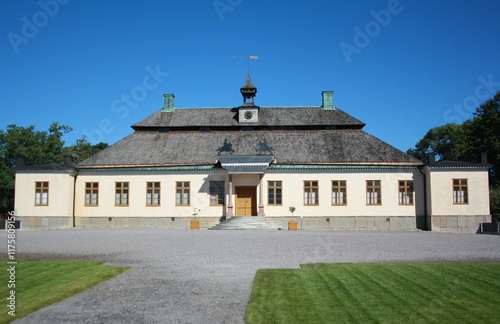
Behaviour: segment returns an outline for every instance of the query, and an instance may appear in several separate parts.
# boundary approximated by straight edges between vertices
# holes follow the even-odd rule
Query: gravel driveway
[[[73,297],[38,311],[16,322],[23,323],[242,323],[254,276],[259,268],[285,268],[298,267],[301,263],[320,262],[437,261],[500,261],[500,236],[469,234],[446,234],[423,232],[337,231],[209,231],[142,229],[73,229],[60,231],[17,232],[17,258],[41,258],[102,259],[111,265],[128,265],[132,267],[129,271]],[[6,232],[1,232],[0,239],[7,241]]]

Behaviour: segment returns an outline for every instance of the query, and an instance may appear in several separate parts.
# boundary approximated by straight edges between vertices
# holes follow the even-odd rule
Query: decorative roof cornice
[[[116,173],[147,172],[155,172],[153,173],[162,172],[201,172],[206,173],[207,171],[214,172],[225,172],[225,170],[221,168],[216,167],[213,165],[184,166],[183,166],[145,166],[123,167],[108,167],[104,166],[88,168],[82,168],[78,169],[79,174],[104,173],[110,173],[108,172]]]
[[[318,171],[353,170],[384,171],[382,170],[393,171],[398,170],[413,171],[418,170],[420,166],[416,165],[382,165],[344,164],[277,164],[271,163],[264,172],[265,174],[269,171],[305,171],[303,170]],[[146,166],[124,167],[105,167],[79,168],[78,170],[79,174],[102,173],[111,172],[115,173],[146,172],[200,172],[204,173],[209,172],[220,172],[224,173],[228,172],[226,165],[226,168],[215,165],[201,165],[197,166]],[[241,165],[237,167],[243,168],[246,167],[253,168],[253,165]]]
[[[273,171],[281,171],[304,170],[324,171],[347,170],[388,170],[392,171],[397,170],[410,170],[414,171],[419,169],[419,165],[386,165],[382,164],[378,165],[369,164],[371,165],[357,164],[315,164],[287,165],[273,164],[267,169]]]
[[[441,165],[437,164],[431,165],[426,165],[425,168],[430,170],[435,169],[457,170],[472,169],[483,169],[487,170],[491,168],[493,166],[490,164],[475,164],[471,163],[469,164],[459,164],[451,165],[453,164]]]
[[[16,169],[16,173],[44,173],[63,174],[71,174],[77,170],[77,169],[73,167],[63,168],[53,168],[39,167],[35,165],[35,166],[28,167],[22,168],[18,168]]]

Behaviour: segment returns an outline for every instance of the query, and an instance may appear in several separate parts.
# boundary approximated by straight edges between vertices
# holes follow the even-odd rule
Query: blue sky
[[[2,0],[0,53],[0,130],[11,124],[22,126],[35,125],[38,130],[46,130],[53,121],[73,127],[73,131],[63,138],[69,146],[85,134],[92,143],[102,141],[112,144],[131,133],[130,126],[161,108],[164,93],[174,93],[176,107],[236,107],[242,102],[239,90],[246,78],[247,61],[233,56],[259,55],[259,60],[251,62],[252,81],[258,88],[256,104],[263,106],[321,106],[321,91],[333,89],[335,105],[367,124],[366,131],[404,151],[413,146],[430,128],[452,122],[462,122],[471,117],[474,108],[500,90],[500,44],[498,40],[500,0],[459,1],[403,0],[346,1],[176,0],[135,1],[57,0],[24,1]]]

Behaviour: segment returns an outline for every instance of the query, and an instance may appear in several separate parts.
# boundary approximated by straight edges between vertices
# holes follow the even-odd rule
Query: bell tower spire
[[[257,92],[257,88],[252,84],[251,78],[250,71],[248,71],[247,78],[245,83],[240,89],[240,91],[243,97],[243,106],[255,106],[255,97]]]

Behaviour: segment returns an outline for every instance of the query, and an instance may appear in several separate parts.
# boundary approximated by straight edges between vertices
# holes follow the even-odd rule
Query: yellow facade
[[[413,230],[426,228],[439,231],[459,231],[474,232],[481,222],[488,222],[489,214],[488,176],[486,169],[457,170],[426,170],[427,192],[424,193],[424,176],[417,167],[376,168],[349,168],[336,167],[338,169],[268,170],[261,174],[228,174],[222,171],[207,172],[197,171],[128,171],[118,172],[114,170],[84,171],[73,178],[69,172],[46,173],[42,172],[19,172],[16,176],[16,214],[20,220],[24,221],[23,228],[32,229],[58,227],[65,228],[89,226],[96,227],[148,227],[185,228],[189,219],[197,218],[202,220],[202,227],[209,227],[216,224],[221,220],[235,215],[238,187],[253,188],[255,203],[261,215],[280,224],[291,218],[290,205],[296,208],[293,217],[300,218],[306,228],[394,229]],[[468,179],[468,204],[453,204],[453,179]],[[35,182],[49,182],[49,197],[47,206],[35,206]],[[347,200],[345,204],[335,205],[332,201],[332,181],[345,181]],[[224,206],[211,204],[210,181],[224,182]],[[279,181],[281,185],[281,205],[268,205],[268,181]],[[377,181],[380,185],[380,203],[370,205],[367,201],[367,181]],[[408,204],[401,204],[399,181],[413,181],[412,201]],[[177,204],[176,186],[178,182],[189,183],[189,204],[182,206]],[[159,204],[154,206],[147,205],[147,182],[159,183]],[[316,203],[311,205],[305,204],[304,181],[317,182]],[[116,205],[116,183],[128,182],[127,205]],[[86,183],[98,183],[97,204],[86,204]],[[73,196],[73,185],[77,189]],[[421,222],[427,217],[427,224]]]

